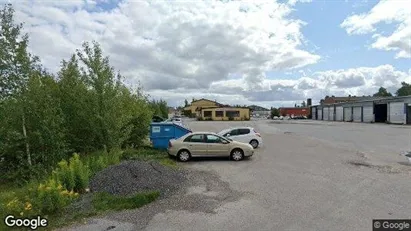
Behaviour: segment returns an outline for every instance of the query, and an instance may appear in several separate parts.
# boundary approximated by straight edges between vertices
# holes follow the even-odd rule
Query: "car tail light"
[[[168,147],[169,148],[173,147],[172,146],[171,140],[170,142],[169,140]]]

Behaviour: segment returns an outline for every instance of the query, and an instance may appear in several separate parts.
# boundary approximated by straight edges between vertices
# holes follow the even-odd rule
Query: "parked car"
[[[152,117],[152,122],[161,122],[165,121],[165,119],[159,116],[155,115]]]
[[[226,129],[218,133],[220,135],[224,137],[228,137],[233,140],[236,141],[250,144],[254,148],[256,148],[263,145],[263,141],[260,133],[256,132],[254,128],[250,127],[236,127],[234,128]]]
[[[177,124],[181,126],[183,126],[182,119],[180,118],[172,118],[168,119],[162,122],[169,122]]]
[[[185,162],[189,160],[193,157],[205,157],[226,156],[235,161],[239,161],[254,154],[254,148],[249,144],[239,142],[227,139],[215,133],[209,132],[194,132],[185,135],[177,139],[173,139],[169,141],[169,145],[167,151],[170,156],[176,156],[179,161]]]

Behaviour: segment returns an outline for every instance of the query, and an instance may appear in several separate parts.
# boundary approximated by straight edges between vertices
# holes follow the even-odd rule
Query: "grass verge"
[[[117,196],[107,193],[103,192],[95,194],[92,201],[93,206],[98,212],[107,211],[116,211],[128,209],[133,209],[141,207],[156,200],[160,196],[160,192],[156,191],[152,191],[154,192],[138,193],[131,196]]]
[[[170,158],[165,150],[153,149],[152,147],[146,146],[147,147],[143,147],[135,149],[128,149],[124,150],[123,155],[123,159],[128,160],[132,160],[151,161],[155,161],[165,166],[174,168],[178,168],[177,163],[175,160],[171,159]]]

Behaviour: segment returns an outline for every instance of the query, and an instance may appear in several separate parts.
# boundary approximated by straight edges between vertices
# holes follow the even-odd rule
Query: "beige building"
[[[226,120],[249,120],[250,118],[250,110],[249,108],[229,107],[217,107],[215,108],[204,108],[200,110],[200,118],[203,120],[212,120],[216,121],[221,120],[219,121]]]
[[[223,105],[216,102],[217,101],[213,101],[206,99],[202,98],[202,99],[192,101],[192,103],[188,106],[184,108],[184,111],[188,112],[192,115],[196,116],[196,117],[200,116],[200,113],[202,109],[209,108],[214,108],[223,106]]]

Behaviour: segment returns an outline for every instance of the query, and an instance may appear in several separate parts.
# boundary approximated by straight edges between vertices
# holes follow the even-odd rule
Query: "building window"
[[[204,111],[204,117],[212,117],[212,111]]]
[[[222,111],[215,111],[215,116],[218,117],[224,117],[224,112]]]
[[[240,112],[238,111],[226,111],[226,117],[234,117],[232,118],[236,117],[240,117]]]

